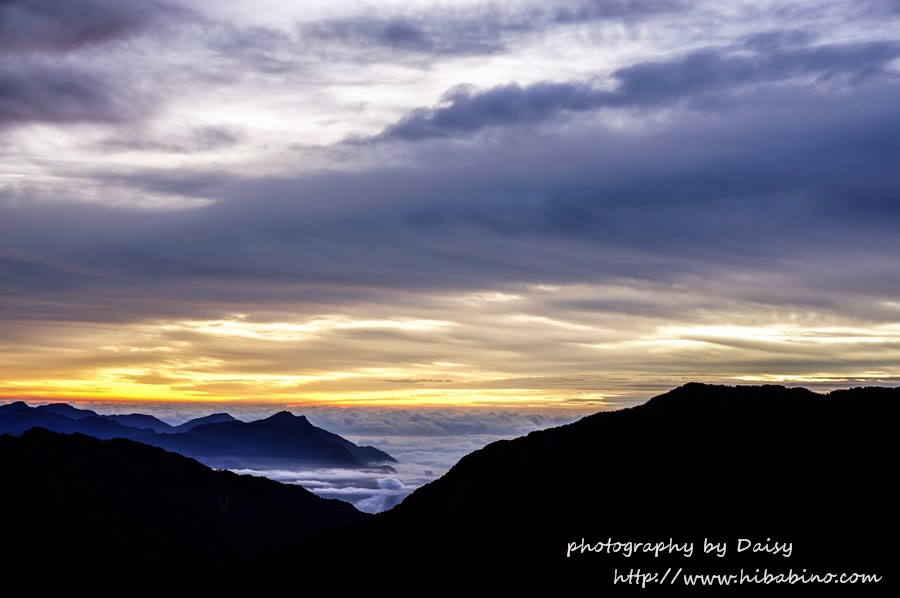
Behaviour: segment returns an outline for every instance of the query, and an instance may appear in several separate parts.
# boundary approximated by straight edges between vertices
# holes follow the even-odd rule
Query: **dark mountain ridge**
[[[93,596],[151,596],[196,595],[219,590],[226,575],[266,552],[290,544],[319,531],[369,517],[345,502],[319,497],[298,486],[285,485],[263,478],[216,471],[183,456],[124,439],[100,440],[82,434],[62,435],[36,427],[17,437],[0,435],[0,478],[5,488],[0,494],[0,512],[3,518],[2,564],[6,583],[27,582],[28,592],[42,595],[54,590]]]
[[[812,585],[816,594],[873,595],[895,586],[897,511],[893,482],[897,456],[896,433],[900,389],[869,388],[838,391],[823,396],[804,389],[774,386],[734,387],[688,384],[633,408],[595,414],[568,425],[494,443],[463,458],[445,476],[416,490],[395,508],[358,525],[331,532],[306,545],[261,563],[251,576],[257,580],[290,562],[320,563],[324,555],[340,552],[346,566],[387,567],[400,562],[421,576],[439,578],[444,585],[466,585],[476,575],[506,589],[532,589],[545,584],[560,592],[590,588],[613,595],[654,589],[614,582],[614,574],[642,568],[644,572],[732,573],[741,572],[852,572],[882,574],[881,584],[845,586]],[[602,554],[577,548],[612,539],[618,542],[690,542],[697,552],[687,559],[683,554],[643,555]],[[790,558],[766,552],[736,551],[740,540],[766,544],[790,542],[794,548]],[[706,595],[760,595],[768,586],[748,584],[740,587],[710,587]],[[727,544],[725,557],[702,553],[706,539]],[[803,591],[805,584],[785,585],[767,590],[791,596]],[[378,546],[376,553],[346,550],[353,546]],[[446,576],[448,571],[466,571],[464,577]],[[693,595],[704,589],[679,587]],[[669,595],[680,588],[657,588]]]
[[[310,492],[291,486],[289,499],[275,482],[213,471],[177,455],[123,440],[102,442],[80,435],[66,437],[35,429],[19,438],[0,437],[0,478],[7,484],[0,496],[0,513],[6,514],[4,560],[12,579],[29,579],[37,587],[80,588],[93,595],[282,595],[288,579],[326,577],[322,586],[343,592],[368,591],[381,582],[457,591],[488,590],[625,595],[829,595],[846,596],[897,595],[896,434],[900,389],[864,388],[822,394],[776,386],[734,387],[688,384],[633,408],[595,414],[568,425],[494,443],[463,458],[445,476],[416,490],[394,509],[365,519],[346,504],[340,514],[309,501]],[[732,587],[682,585],[688,574],[762,575],[793,574],[880,574],[880,583],[859,584],[751,583]],[[258,445],[262,429],[313,427],[303,418],[278,413],[250,428],[225,421],[242,444]],[[621,545],[640,543],[692,546],[692,554],[603,551],[603,542]],[[27,405],[0,406],[1,417],[28,415]],[[724,545],[723,557],[703,549],[708,542]],[[657,579],[664,574],[676,575],[663,587]],[[737,550],[744,543],[760,550]],[[338,570],[339,580],[323,573]]]

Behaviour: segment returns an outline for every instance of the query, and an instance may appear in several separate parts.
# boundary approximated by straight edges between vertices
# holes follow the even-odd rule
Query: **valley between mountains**
[[[357,446],[288,413],[245,424],[222,416],[173,431],[138,416],[107,418],[63,406],[31,407],[17,402],[0,407],[0,477],[4,484],[0,507],[6,515],[4,551],[7,579],[29,579],[36,590],[78,588],[92,595],[276,595],[287,576],[319,574],[336,566],[357,573],[340,582],[341,589],[370,588],[373,575],[404,575],[412,579],[442,579],[451,588],[474,576],[513,589],[549,584],[560,590],[574,590],[588,583],[606,596],[646,591],[651,572],[728,574],[737,571],[816,573],[851,572],[876,576],[880,581],[852,586],[853,595],[881,595],[896,585],[895,435],[900,389],[861,388],[820,395],[804,389],[773,386],[736,387],[687,384],[633,408],[598,413],[570,424],[491,444],[465,457],[444,476],[419,488],[394,508],[372,517],[344,502],[322,498],[300,487],[206,467],[223,459],[296,459],[359,467],[392,467],[393,457],[375,448]],[[628,542],[700,547],[695,552],[625,553],[602,548]],[[755,596],[766,584],[748,582],[727,592]],[[846,595],[847,586],[815,584],[819,595]],[[809,584],[784,583],[778,594],[795,595]],[[732,547],[722,555],[702,548],[712,540]],[[116,437],[112,430],[127,427],[135,437]],[[175,447],[190,448],[197,459],[177,454]],[[759,550],[737,550],[739,545],[764,547]]]

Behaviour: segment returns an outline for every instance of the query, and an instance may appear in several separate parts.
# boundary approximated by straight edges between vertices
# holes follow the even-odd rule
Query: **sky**
[[[900,2],[889,0],[708,1],[666,0],[288,2],[284,0],[0,0],[0,398],[11,399],[249,402],[323,406],[549,408],[584,412],[633,404],[686,382],[779,383],[817,388],[899,384],[900,360]]]

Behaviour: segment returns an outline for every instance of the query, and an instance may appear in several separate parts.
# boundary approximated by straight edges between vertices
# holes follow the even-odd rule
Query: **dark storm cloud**
[[[510,84],[480,91],[468,86],[460,86],[446,92],[439,107],[415,109],[371,140],[378,141],[404,140],[415,141],[431,138],[466,136],[491,126],[538,122],[563,112],[579,112],[603,107],[634,108],[662,105],[690,98],[712,101],[719,95],[723,99],[749,85],[783,81],[795,77],[815,77],[820,84],[836,78],[850,78],[855,82],[884,74],[886,66],[900,55],[900,44],[885,42],[782,48],[786,41],[800,42],[803,38],[789,32],[784,36],[747,39],[747,47],[763,46],[757,55],[732,54],[720,49],[704,49],[673,60],[640,63],[613,72],[616,88],[610,91],[585,82],[541,82],[525,86]]]
[[[144,29],[162,17],[185,12],[165,3],[152,0],[1,0],[0,5],[0,55],[9,52],[65,52],[123,37]]]

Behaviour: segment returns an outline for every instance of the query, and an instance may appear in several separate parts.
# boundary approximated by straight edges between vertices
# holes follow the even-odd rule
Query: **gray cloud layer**
[[[896,84],[891,81],[860,84],[851,92],[828,96],[795,88],[742,94],[741,101],[643,133],[622,133],[596,125],[570,135],[511,136],[480,148],[432,148],[420,157],[440,166],[302,178],[241,178],[222,173],[136,172],[118,181],[132,187],[221,200],[216,204],[186,212],[133,214],[129,211],[89,205],[45,203],[33,196],[41,191],[22,186],[0,204],[0,248],[7,273],[2,286],[14,294],[6,309],[45,312],[52,304],[34,299],[52,292],[68,317],[113,317],[120,309],[165,312],[174,301],[239,305],[243,301],[350,301],[399,289],[481,288],[523,282],[573,283],[622,278],[675,281],[686,278],[715,278],[728,269],[791,279],[790,287],[732,289],[772,299],[809,292],[803,301],[820,302],[821,293],[853,288],[854,292],[895,293],[898,285],[879,273],[895,261],[898,182],[892,169],[900,135]],[[853,253],[867,268],[820,270],[820,266]],[[111,309],[84,311],[78,304],[98,302]]]
[[[91,123],[118,124],[140,119],[150,105],[147,94],[123,86],[117,77],[85,66],[73,56],[116,41],[125,41],[163,24],[176,15],[183,15],[187,12],[159,1],[84,0],[77,2],[58,0],[8,0],[0,3],[0,129],[36,123],[50,123],[56,125]]]
[[[900,153],[900,46],[890,30],[893,3],[801,2],[787,7],[742,3],[730,14],[692,3],[642,2],[488,5],[468,13],[449,10],[374,15],[364,12],[283,25],[199,17],[166,4],[101,1],[70,2],[0,2],[0,125],[4,154],[0,197],[0,349],[13,358],[38,337],[65,349],[67,323],[110,325],[220,318],[243,312],[253,324],[334,313],[453,320],[439,335],[456,356],[477,347],[507,387],[524,378],[537,324],[502,320],[511,314],[546,318],[540,334],[558,352],[542,354],[541,387],[553,376],[583,381],[584,364],[616,363],[616,353],[598,353],[592,337],[653,331],[652,323],[741,319],[846,322],[863,327],[897,322],[900,258],[897,158]],[[411,369],[372,373],[372,385],[472,389],[477,382],[445,370],[415,371],[419,363],[448,362],[433,345],[434,332],[372,326],[334,329],[314,341],[317,371],[343,367],[349,346],[360,363],[386,369],[393,358]],[[887,335],[836,361],[833,347],[722,336],[700,331],[676,340],[712,347],[742,371],[847,368],[890,376],[896,360]],[[296,356],[273,356],[270,347],[223,345],[188,327],[158,333],[168,347],[202,347],[202,357],[242,366],[248,380],[197,381],[210,392],[235,392],[255,374],[296,372]],[[580,67],[558,77],[521,70],[520,46],[538,56],[541,37],[563,30],[569,57],[587,45]],[[139,369],[131,351],[103,357],[129,377],[195,388],[175,374]],[[522,295],[518,312],[448,300],[487,290]],[[308,126],[328,138],[356,142],[300,147]],[[236,160],[225,154],[256,135],[263,140]],[[693,367],[690,353],[664,362],[678,373]],[[591,287],[595,295],[540,290],[555,285]],[[367,98],[368,77],[383,76],[380,98]],[[52,359],[28,354],[34,377]],[[606,41],[624,51],[602,61]],[[491,68],[467,69],[480,54]],[[216,121],[228,106],[232,122]],[[427,103],[449,88],[440,105]],[[506,322],[501,335],[484,332]]]
[[[480,91],[465,86],[452,89],[445,94],[440,107],[416,109],[375,137],[375,141],[405,140],[409,141],[471,134],[490,126],[520,124],[544,120],[562,112],[580,112],[604,107],[637,108],[676,103],[687,97],[704,103],[730,98],[750,84],[774,83],[799,77],[811,77],[821,84],[841,77],[854,83],[884,75],[886,66],[900,56],[900,43],[876,42],[782,49],[767,47],[753,55],[739,54],[713,49],[700,50],[672,60],[642,63],[617,70],[612,75],[617,87],[610,91],[587,83],[575,82],[564,83],[542,82],[526,86],[511,84]],[[757,36],[748,47],[758,45],[762,40]],[[766,42],[781,41],[770,37]]]
[[[582,24],[605,20],[619,20],[630,21],[662,13],[678,12],[684,9],[684,3],[676,0],[614,0],[610,1],[574,0],[555,5],[542,3],[509,3],[461,8],[432,7],[426,12],[385,17],[371,14],[362,16],[327,20],[301,26],[299,32],[302,40],[312,40],[324,44],[323,51],[362,48],[386,51],[395,55],[428,56],[457,56],[494,54],[506,48],[510,37],[539,32],[555,26]]]
[[[129,121],[139,113],[139,107],[126,100],[106,81],[88,73],[69,68],[34,66],[5,66],[0,63],[0,128],[11,124],[40,123],[69,124],[76,123],[115,123]]]
[[[66,52],[124,37],[143,30],[164,17],[179,12],[172,5],[155,0],[79,0],[75,2],[68,0],[4,0],[0,5],[0,54],[10,52]]]

